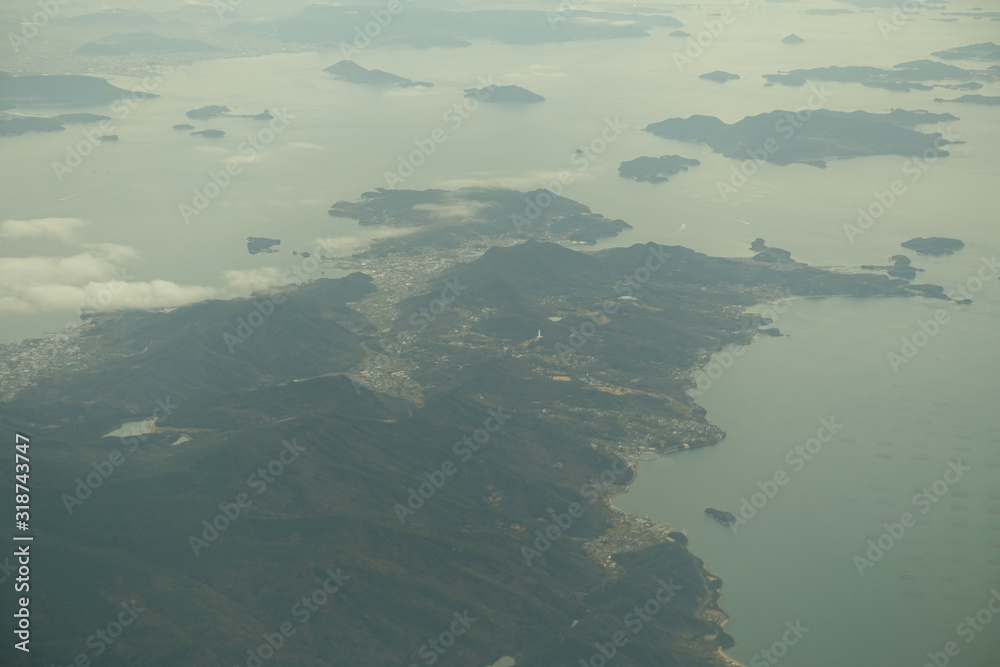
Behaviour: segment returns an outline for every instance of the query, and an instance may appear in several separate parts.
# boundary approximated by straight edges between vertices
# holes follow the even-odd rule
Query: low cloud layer
[[[87,243],[77,241],[78,233],[89,223],[77,218],[42,218],[30,220],[6,220],[0,223],[0,237],[5,243],[4,250],[10,252],[16,249],[18,240],[53,239],[70,246],[53,248],[50,254],[35,254],[24,256],[0,256],[0,314],[33,314],[58,311],[102,311],[167,307],[180,305],[218,296],[218,290],[210,287],[179,284],[164,280],[135,282],[125,268],[141,256],[135,249],[116,243]],[[69,249],[69,254],[58,254],[59,249]]]
[[[23,220],[9,219],[0,223],[0,238],[15,240],[25,238],[50,238],[66,242],[74,241],[77,231],[87,225],[84,220],[77,218],[41,218],[32,220]]]

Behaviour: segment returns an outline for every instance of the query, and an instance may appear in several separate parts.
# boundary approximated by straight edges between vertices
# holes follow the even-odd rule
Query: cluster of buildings
[[[81,329],[67,331],[56,336],[39,339],[31,339],[0,345],[0,401],[8,401],[24,388],[34,384],[43,377],[55,375],[84,367],[90,356],[85,350],[81,340]]]

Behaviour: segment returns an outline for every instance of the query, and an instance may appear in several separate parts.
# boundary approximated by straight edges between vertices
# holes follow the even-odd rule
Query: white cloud
[[[146,282],[126,282],[120,292],[113,294],[112,309],[135,309],[158,308],[188,304],[217,296],[215,288],[193,285],[183,285],[163,280],[153,280]],[[89,299],[96,296],[99,306],[106,299],[104,295],[115,287],[122,287],[122,283],[114,281],[107,283],[95,283],[86,285],[84,289]]]
[[[28,285],[43,284],[77,284],[108,278],[117,267],[106,259],[89,253],[82,253],[67,257],[36,256],[24,257],[0,257],[0,293],[6,293]]]
[[[66,242],[74,241],[76,231],[88,224],[84,220],[77,218],[40,218],[31,220],[24,220],[8,219],[0,224],[0,235],[11,239],[45,237],[52,238]]]
[[[24,286],[11,295],[0,295],[0,311],[25,314],[49,311],[69,310],[74,311],[111,311],[133,309],[150,309],[177,306],[200,301],[217,296],[215,289],[201,286],[181,285],[169,281],[157,280],[146,282],[126,282],[112,280],[88,282],[82,285],[37,284]]]
[[[419,204],[413,206],[413,210],[424,210],[434,214],[443,219],[458,219],[475,217],[479,211],[488,206],[485,202],[479,202],[462,199],[458,197],[448,197],[444,203],[439,204],[435,203]]]
[[[232,291],[235,296],[245,296],[254,291],[266,289],[273,286],[283,284],[282,276],[283,272],[275,267],[264,267],[255,269],[239,270],[226,270],[222,271],[223,280],[228,289]]]
[[[322,146],[316,143],[302,142],[289,142],[283,145],[290,149],[300,149],[322,151],[327,150]]]
[[[111,262],[118,264],[124,263],[125,261],[135,259],[139,257],[139,253],[131,247],[113,243],[101,242],[103,243],[88,243],[82,244],[83,248],[94,251],[97,255],[102,256]]]
[[[333,257],[350,254],[368,246],[372,240],[386,238],[403,236],[414,233],[418,228],[371,228],[364,234],[317,238],[312,243],[313,247],[323,248],[326,255]]]
[[[105,311],[168,307],[199,301],[216,296],[217,290],[207,287],[177,284],[169,281],[129,282],[120,280],[122,263],[138,257],[138,253],[130,247],[112,243],[84,244],[82,252],[68,256],[0,257],[0,312],[23,314],[62,310]],[[48,226],[45,230],[73,229],[69,227]]]
[[[578,183],[591,177],[587,172],[581,172],[567,160],[567,166],[564,170],[528,172],[522,175],[508,175],[492,174],[485,172],[473,172],[464,178],[448,180],[435,185],[448,190],[470,187],[496,187],[524,191],[531,191],[542,188],[547,184],[559,182],[559,174],[563,171],[568,171],[572,176],[572,183]]]

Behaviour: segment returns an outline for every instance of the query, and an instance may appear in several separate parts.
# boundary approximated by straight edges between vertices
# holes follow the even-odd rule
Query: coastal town
[[[0,401],[7,401],[23,389],[34,384],[42,378],[81,369],[88,366],[94,355],[94,345],[83,337],[83,328],[75,328],[42,339],[29,339],[0,345]]]

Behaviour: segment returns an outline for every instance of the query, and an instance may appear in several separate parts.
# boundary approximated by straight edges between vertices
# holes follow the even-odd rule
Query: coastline
[[[685,548],[699,561],[702,580],[710,592],[695,616],[700,619],[716,625],[722,633],[731,619],[719,603],[722,593],[723,580],[708,570],[703,559],[699,557],[685,544]],[[622,515],[648,521],[655,526],[649,531],[649,535],[663,534],[663,540],[671,539],[665,536],[669,533],[679,532],[687,536],[687,531],[683,528],[674,528],[656,519],[646,516],[642,517],[617,507],[613,502],[614,497],[627,494],[638,478],[638,464],[641,460],[641,453],[635,451],[636,455],[627,461],[632,475],[627,484],[612,490],[601,497],[611,511]],[[725,648],[720,645],[714,654],[727,667],[748,667],[725,654]],[[670,450],[657,455],[661,456],[679,451],[685,451],[690,448]]]
[[[639,464],[642,460],[642,454],[648,452],[638,450],[635,445],[622,445],[631,449],[626,460],[632,475],[627,484],[610,490],[600,497],[610,510],[622,515],[651,522],[656,528],[655,532],[663,534],[667,540],[666,534],[673,532],[680,532],[687,536],[687,530],[683,528],[675,528],[649,516],[640,517],[615,505],[614,497],[627,495],[639,477]],[[708,589],[713,591],[697,614],[698,618],[715,624],[723,631],[731,619],[719,603],[722,592],[722,580],[707,569],[703,559],[699,558],[692,550],[688,549],[700,562],[703,581]],[[771,308],[776,302],[815,298],[819,298],[803,295],[786,295],[770,301],[762,301],[745,308],[743,312],[753,314],[753,311]],[[692,379],[704,372],[714,355],[722,350],[715,350],[707,353],[707,359],[703,362],[693,366],[689,370]],[[659,457],[709,445],[692,446],[685,444],[658,451],[649,451]],[[747,667],[725,654],[725,649],[719,645],[715,654],[728,667]],[[748,345],[758,338],[760,334],[755,332]],[[717,444],[726,438],[724,434],[721,439],[712,444]],[[689,392],[692,401],[696,398]]]

